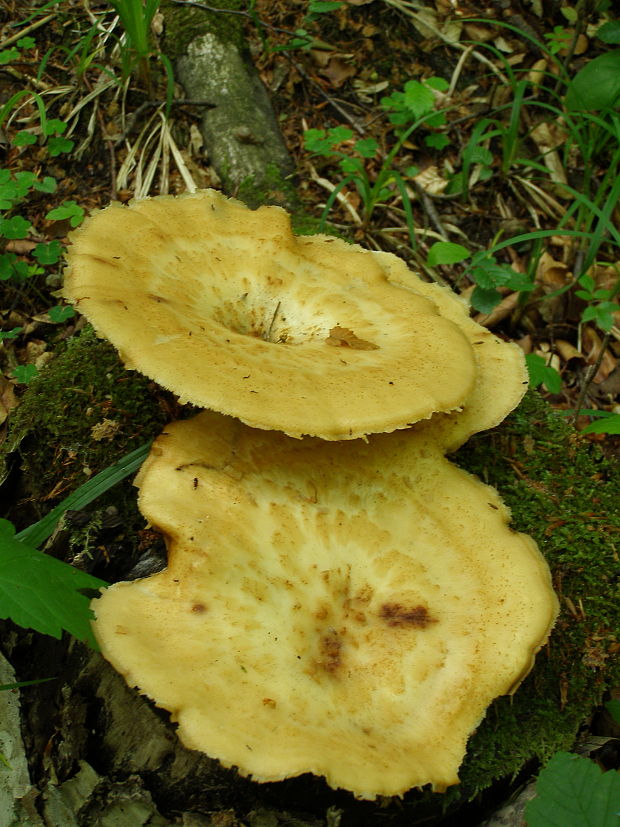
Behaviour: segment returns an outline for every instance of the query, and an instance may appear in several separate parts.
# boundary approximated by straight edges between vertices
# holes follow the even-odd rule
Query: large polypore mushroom
[[[95,604],[95,631],[104,654],[127,680],[171,712],[182,741],[263,782],[312,772],[365,798],[403,793],[412,786],[430,784],[438,791],[456,782],[467,739],[496,695],[512,692],[528,671],[556,616],[556,602],[547,568],[533,540],[508,528],[508,512],[495,491],[444,459],[440,445],[423,428],[369,437],[369,441],[329,443],[314,439],[293,440],[274,432],[253,430],[232,419],[208,411],[191,420],[171,424],[159,439],[139,475],[140,509],[166,536],[169,548],[168,569],[145,580],[111,586]]]
[[[100,211],[74,235],[64,293],[119,350],[126,362],[210,412],[169,427],[156,443],[138,478],[141,511],[165,534],[169,547],[169,568],[140,582],[116,584],[95,602],[95,631],[105,656],[136,686],[174,714],[183,741],[264,782],[312,771],[364,798],[401,793],[413,786],[431,784],[438,791],[455,782],[467,739],[493,698],[516,688],[548,634],[558,608],[545,562],[531,539],[508,528],[508,514],[497,493],[444,459],[474,432],[497,425],[520,400],[528,382],[521,352],[472,321],[463,302],[449,290],[423,282],[392,254],[370,252],[326,236],[294,237],[287,214],[277,208],[249,209],[210,190],[180,198],[149,199]]]
[[[139,370],[192,403],[235,416],[254,427],[279,430],[296,437],[307,434],[329,439],[345,439],[402,428],[439,412],[449,412],[462,406],[474,387],[476,368],[472,345],[458,324],[441,314],[432,298],[390,282],[386,259],[330,237],[294,237],[288,215],[277,206],[252,210],[211,190],[176,198],[144,199],[125,207],[115,204],[96,214],[73,234],[63,293],[119,351],[126,364]]]

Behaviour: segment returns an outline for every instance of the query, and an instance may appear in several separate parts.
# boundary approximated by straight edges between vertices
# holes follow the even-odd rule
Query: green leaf
[[[459,244],[448,242],[436,242],[430,247],[427,258],[427,265],[433,267],[439,265],[453,264],[464,260],[468,258],[470,254],[466,248]]]
[[[55,157],[61,154],[70,152],[74,146],[74,141],[63,137],[57,136],[59,137],[49,137],[47,144],[48,153],[53,157]]]
[[[565,752],[557,752],[538,776],[536,784],[537,796],[526,805],[525,816],[528,827],[592,827],[617,827],[620,807],[620,776],[614,769],[604,773],[594,762],[584,757]]]
[[[587,434],[591,433],[616,435],[620,434],[620,414],[610,414],[609,416],[598,419],[582,429],[581,433]],[[616,701],[617,706],[613,706],[617,713],[617,719],[620,724],[620,701]],[[615,702],[609,701],[610,704]]]
[[[13,47],[8,49],[0,51],[0,65],[5,65],[20,58],[20,52],[17,48]]]
[[[28,364],[24,365],[19,365],[14,368],[11,375],[21,384],[28,384],[37,376],[39,372],[37,368],[34,364]]]
[[[24,327],[15,327],[8,331],[0,331],[0,341],[5,340],[11,340],[16,338],[20,334]]]
[[[64,133],[67,127],[67,123],[59,119],[53,118],[55,119],[48,119],[44,131],[44,135],[49,136]]]
[[[75,312],[72,306],[66,306],[58,305],[50,308],[48,311],[48,315],[51,321],[56,324],[63,323],[69,319],[75,317]]]
[[[42,265],[47,266],[52,265],[58,262],[62,256],[63,248],[62,244],[59,241],[55,240],[48,243],[40,243],[36,245],[32,252],[33,257]]]
[[[83,221],[84,211],[73,199],[65,202],[58,207],[48,212],[45,217],[49,220],[69,220],[71,227],[75,227]]]
[[[450,87],[449,82],[445,79],[437,76],[433,76],[425,80],[426,85],[438,91],[443,92],[447,91]]]
[[[34,145],[37,141],[37,136],[34,134],[25,130],[21,130],[15,134],[11,142],[15,146],[17,147]]]
[[[57,183],[56,179],[50,176],[46,176],[41,180],[36,180],[33,184],[34,188],[38,191],[50,194],[56,191],[57,187]]]
[[[602,330],[606,332],[611,331],[615,321],[614,315],[616,311],[620,310],[620,305],[607,301],[603,301],[589,306],[583,311],[582,318],[582,322],[593,321]]]
[[[373,158],[378,148],[378,142],[372,138],[364,138],[366,139],[361,139],[355,142],[354,147],[355,151],[356,151],[365,158]]]
[[[548,365],[545,359],[540,355],[531,353],[526,355],[525,359],[529,373],[530,387],[536,388],[543,384],[550,393],[556,394],[560,393],[562,386],[561,376],[556,369]]]
[[[310,0],[308,7],[308,13],[313,14],[322,14],[337,10],[343,5],[341,0]]]
[[[14,216],[10,218],[0,218],[0,235],[8,239],[21,239],[26,238],[31,227],[31,222],[25,219],[21,216]]]
[[[70,566],[16,539],[13,526],[6,520],[0,520],[0,618],[11,620],[21,626],[58,638],[66,631],[95,648],[97,646],[90,624],[92,613],[89,607],[90,599],[79,590],[97,590],[106,586],[105,582]]]
[[[615,20],[613,21],[608,21],[599,28],[595,36],[606,43],[613,44],[620,44],[620,21]]]
[[[620,99],[620,50],[615,50],[598,56],[587,63],[569,83],[565,101],[567,108],[571,111],[591,111],[614,108]]]
[[[0,254],[0,281],[5,281],[15,276],[15,269],[16,255],[13,253],[6,253],[4,254]]]
[[[16,45],[21,49],[28,49],[33,48],[36,44],[35,39],[29,36],[24,36],[18,40]]]
[[[426,85],[414,80],[409,80],[404,87],[404,105],[417,119],[423,116],[434,110],[435,99],[433,93]]]
[[[425,144],[429,147],[440,151],[450,145],[450,140],[448,136],[442,133],[432,133],[424,137]]]
[[[605,707],[607,711],[611,716],[615,722],[620,724],[620,699],[613,699],[605,703]],[[619,426],[620,426],[620,415],[616,414],[611,416],[617,417]]]
[[[491,312],[501,301],[502,297],[500,293],[494,289],[483,288],[477,285],[471,295],[471,304],[473,308],[479,312],[487,314]]]

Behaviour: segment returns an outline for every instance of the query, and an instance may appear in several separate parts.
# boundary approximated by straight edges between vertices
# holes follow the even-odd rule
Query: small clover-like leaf
[[[58,262],[62,256],[63,246],[59,241],[55,240],[48,243],[38,243],[31,253],[34,257],[41,265],[46,266],[52,265]]]
[[[6,331],[0,331],[0,341],[5,340],[12,340],[16,338],[22,331],[24,327],[15,327],[10,330]]]
[[[75,227],[79,225],[83,219],[84,215],[84,209],[73,200],[69,200],[64,202],[59,206],[48,212],[45,217],[49,220],[69,220],[71,227]]]
[[[26,130],[21,130],[15,134],[11,142],[13,146],[18,147],[34,145],[37,141],[37,136],[34,134]]]
[[[52,307],[48,310],[48,316],[52,322],[58,324],[63,323],[69,319],[75,317],[75,311],[72,306],[60,305]]]
[[[28,364],[24,365],[19,365],[14,368],[12,372],[12,375],[19,384],[28,384],[37,376],[39,372],[37,368],[34,364]]]
[[[70,152],[74,146],[74,141],[60,136],[49,137],[47,144],[48,151],[51,156],[55,157],[61,154]]]
[[[27,237],[29,231],[32,226],[31,222],[25,219],[21,216],[13,216],[9,218],[0,218],[0,235],[8,239],[22,239]]]

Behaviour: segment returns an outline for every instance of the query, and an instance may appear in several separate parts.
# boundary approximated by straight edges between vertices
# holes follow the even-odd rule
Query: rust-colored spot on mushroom
[[[341,664],[341,657],[342,641],[338,632],[331,628],[321,639],[320,646],[320,656],[319,663],[322,668],[329,673],[335,672]]]
[[[275,700],[270,698],[263,698],[262,703],[262,704],[271,708],[276,708],[276,704],[277,705]]]
[[[417,628],[425,628],[430,623],[438,622],[429,615],[428,609],[424,606],[420,605],[413,607],[407,607],[397,603],[386,603],[381,606],[380,613],[381,619],[386,621],[388,626],[402,628],[410,626]]]
[[[329,330],[329,335],[325,341],[327,344],[336,347],[348,347],[355,350],[374,350],[379,349],[379,346],[367,340],[359,338],[352,330],[336,326]]]
[[[191,611],[194,613],[198,614],[202,614],[207,611],[207,607],[202,603],[196,603],[192,605]]]

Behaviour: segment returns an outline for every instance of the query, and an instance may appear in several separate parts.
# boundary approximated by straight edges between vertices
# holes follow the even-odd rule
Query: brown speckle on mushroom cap
[[[438,442],[421,432],[401,431],[343,443],[288,439],[278,432],[257,431],[227,417],[206,411],[194,419],[171,424],[157,441],[138,478],[141,511],[169,538],[169,568],[144,580],[115,584],[94,602],[96,635],[104,655],[134,685],[174,715],[180,737],[189,748],[199,749],[259,781],[273,781],[311,771],[363,798],[400,794],[414,786],[430,784],[437,790],[456,783],[467,740],[495,696],[512,691],[531,667],[535,653],[545,641],[558,609],[547,567],[533,540],[508,528],[509,513],[495,491],[445,460]]]
[[[235,416],[254,427],[280,430],[294,437],[309,434],[331,440],[356,438],[374,432],[387,432],[462,406],[474,387],[476,366],[473,347],[456,323],[440,314],[432,298],[391,284],[382,258],[355,245],[324,236],[294,237],[287,213],[274,206],[253,211],[211,189],[175,198],[166,196],[133,202],[128,206],[114,204],[94,215],[73,233],[63,293],[119,351],[128,366],[139,370],[193,404]]]

